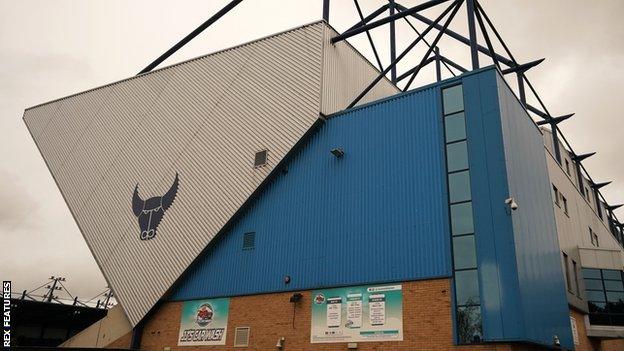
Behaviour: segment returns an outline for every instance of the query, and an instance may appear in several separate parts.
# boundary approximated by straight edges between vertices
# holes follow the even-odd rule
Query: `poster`
[[[225,345],[227,331],[227,327],[230,298],[221,298],[219,299],[184,301],[182,309],[178,346],[213,345]]]
[[[402,312],[402,285],[379,285],[377,286],[363,286],[318,290],[312,292],[312,312],[311,343],[355,342],[378,341],[403,341]]]

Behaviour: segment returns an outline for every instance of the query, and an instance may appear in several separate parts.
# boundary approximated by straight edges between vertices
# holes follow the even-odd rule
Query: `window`
[[[248,327],[236,327],[235,329],[234,342],[234,347],[245,347],[249,346],[249,340],[250,328]]]
[[[554,201],[557,206],[560,206],[559,201],[559,193],[558,188],[554,185],[552,186],[553,190],[553,193]]]
[[[564,213],[567,215],[569,214],[568,210],[568,206],[567,199],[566,200],[565,196],[561,195],[562,204],[563,204]]]
[[[261,150],[263,151],[256,152],[254,160],[254,167],[259,167],[267,164],[267,157],[268,151],[266,150]]]
[[[571,176],[570,167],[569,161],[566,159],[565,158],[565,163],[566,173],[570,176]]]
[[[479,284],[479,277],[477,263],[476,244],[470,183],[470,179],[468,143],[466,129],[466,118],[464,113],[463,90],[461,84],[442,90],[443,106],[443,115],[446,146],[446,158],[449,208],[451,225],[455,301],[457,306],[455,320],[458,340],[459,344],[467,344],[481,342],[482,330]]]
[[[589,316],[590,324],[597,325],[624,326],[624,283],[623,272],[618,270],[583,268],[582,273],[585,285],[585,294],[588,304],[590,313]]]
[[[585,188],[585,192],[586,198],[589,204],[590,203],[591,205],[591,197],[590,195],[589,190],[586,186]]]
[[[599,247],[598,237],[596,233],[590,228],[589,227],[590,240],[592,245],[596,247]]]
[[[255,232],[248,232],[243,235],[243,245],[242,249],[245,250],[253,250],[255,247]]]
[[[564,266],[566,283],[567,288],[569,292],[572,292],[571,280],[569,268],[569,261],[568,256],[566,253],[562,253],[563,255]]]

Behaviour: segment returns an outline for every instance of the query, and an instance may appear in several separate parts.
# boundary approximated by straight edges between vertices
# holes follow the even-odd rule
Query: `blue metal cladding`
[[[189,270],[171,294],[171,299],[180,300],[375,283],[449,277],[451,273],[450,245],[441,114],[439,107],[439,88],[428,87],[349,111],[330,118],[289,163],[287,173],[279,175],[262,193],[232,227],[219,238]],[[244,233],[255,232],[255,247],[251,250],[242,250]],[[345,156],[337,159],[329,150],[342,147]],[[284,282],[284,276],[290,276],[291,281],[287,286]]]
[[[520,340],[552,346],[554,334],[558,336],[563,347],[573,349],[566,295],[559,259],[559,250],[550,195],[550,188],[542,137],[540,132],[495,69],[486,69],[475,74],[465,75],[463,79],[471,175],[471,182],[481,294],[484,339],[488,341],[513,341]],[[505,204],[505,199],[514,196],[520,208],[512,213]]]
[[[556,231],[555,215],[552,204],[550,184],[544,150],[543,137],[537,126],[527,114],[516,97],[501,77],[496,74],[501,113],[503,139],[505,144],[505,154],[510,195],[514,197],[520,208],[512,214],[519,285],[525,322],[525,332],[528,339],[547,344],[552,344],[553,335],[557,335],[563,347],[573,349],[574,345],[572,337],[564,276],[560,262],[560,248]]]

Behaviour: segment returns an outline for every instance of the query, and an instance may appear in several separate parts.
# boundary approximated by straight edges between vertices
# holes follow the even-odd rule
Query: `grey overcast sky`
[[[229,1],[79,0],[0,0],[0,277],[14,281],[14,291],[36,287],[53,274],[67,277],[66,285],[75,296],[92,297],[104,289],[106,284],[21,118],[25,108],[133,75]],[[623,0],[480,0],[519,62],[546,57],[544,64],[530,71],[529,76],[553,114],[576,112],[576,116],[560,126],[578,153],[597,151],[598,155],[586,160],[585,164],[596,181],[615,181],[602,191],[610,204],[624,202],[624,164],[622,160],[622,94],[624,87],[624,24],[620,17],[624,10]],[[246,0],[223,19],[164,63],[170,64],[320,19],[322,0]],[[332,0],[330,23],[341,32],[355,22],[357,16],[351,0]],[[443,53],[467,65],[466,48],[449,39],[441,44]],[[409,27],[400,22],[398,29],[399,51],[415,38]],[[383,5],[383,0],[359,0],[366,14]],[[374,62],[364,35],[351,42]],[[460,13],[452,28],[465,34],[465,14]],[[377,42],[387,39],[387,29],[381,27],[372,33]],[[400,68],[405,69],[417,64],[419,57],[412,54]],[[388,63],[388,50],[380,49],[384,64]],[[405,0],[403,4],[410,7],[423,1]],[[624,210],[617,211],[619,219],[624,219]],[[484,66],[492,63],[481,57]]]

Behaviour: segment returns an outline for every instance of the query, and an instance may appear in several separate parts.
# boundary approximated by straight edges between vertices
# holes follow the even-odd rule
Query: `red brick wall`
[[[154,313],[144,326],[141,349],[162,351],[165,346],[175,350],[193,351],[198,350],[276,350],[275,345],[280,337],[285,337],[285,350],[346,350],[346,343],[322,344],[310,344],[311,314],[311,292],[302,292],[303,298],[295,307],[288,301],[293,292],[239,297],[231,298],[226,342],[225,346],[197,347],[177,347],[182,302],[165,303]],[[504,344],[495,344],[457,347],[453,345],[453,335],[451,309],[450,279],[431,280],[403,283],[403,316],[404,342],[358,342],[358,350],[481,350],[502,351],[525,350],[526,347],[514,347]],[[250,327],[250,346],[246,348],[233,348],[235,327]]]
[[[114,341],[105,347],[105,348],[114,349],[129,349],[131,344],[132,332],[130,332]]]

